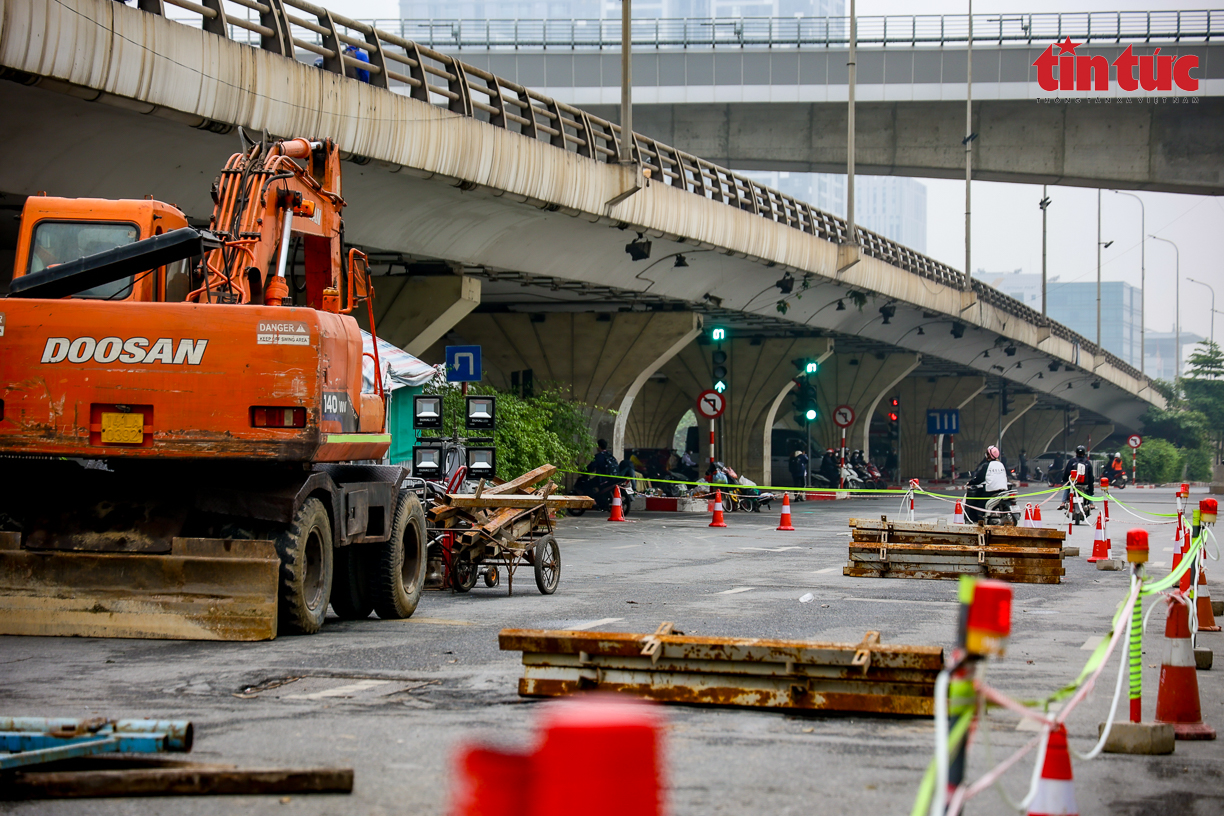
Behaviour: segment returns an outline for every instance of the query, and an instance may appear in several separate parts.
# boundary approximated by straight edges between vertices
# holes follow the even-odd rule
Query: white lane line
[[[752,591],[755,587],[739,587],[716,593],[714,594],[725,595],[729,595],[742,593]]]
[[[830,567],[814,571],[813,574],[827,574],[839,571],[842,568],[838,567]]]
[[[607,618],[591,621],[577,625],[568,627],[568,631],[580,631],[589,630],[601,626],[621,621],[625,619],[618,617]]]
[[[959,602],[924,601],[918,600],[892,599],[875,598],[847,597],[842,600],[875,603],[911,604],[922,605],[949,606],[960,606]]]
[[[1080,650],[1091,651],[1095,650],[1100,645],[1104,638],[1100,635],[1096,635],[1088,638],[1079,648]]]
[[[383,680],[362,680],[357,682],[307,694],[287,695],[284,699],[299,700],[314,700],[337,697],[347,697],[360,692],[383,685],[389,684],[393,681]]]
[[[415,617],[404,619],[404,623],[418,623],[453,626],[472,626],[477,624],[473,621],[467,620],[451,619],[428,617]]]
[[[744,546],[739,549],[769,552],[781,552],[806,549],[798,546],[789,546],[773,548],[763,547],[752,547]]]
[[[624,545],[615,547],[607,548],[610,550],[620,550],[639,547],[643,545],[632,544],[634,545]]]

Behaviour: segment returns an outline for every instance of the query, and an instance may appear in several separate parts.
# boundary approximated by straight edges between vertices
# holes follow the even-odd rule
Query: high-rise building
[[[1101,346],[1132,366],[1139,367],[1140,343],[1140,290],[1122,281],[1103,281],[1101,285]],[[1097,285],[1095,281],[1060,281],[1057,275],[1047,281],[1047,316],[1089,339],[1095,341],[1097,329]],[[988,272],[979,268],[973,276],[1041,312],[1041,275],[1025,274],[1019,269],[1009,272]],[[1150,359],[1154,349],[1150,341],[1146,350]],[[1150,376],[1161,376],[1153,371],[1147,371]]]

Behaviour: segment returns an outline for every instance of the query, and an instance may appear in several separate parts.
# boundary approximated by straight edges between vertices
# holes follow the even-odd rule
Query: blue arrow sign
[[[446,346],[446,373],[448,382],[479,382],[482,378],[481,345],[467,345],[463,346]]]
[[[959,409],[933,409],[927,411],[927,434],[932,436],[942,434],[957,434],[959,430]]]

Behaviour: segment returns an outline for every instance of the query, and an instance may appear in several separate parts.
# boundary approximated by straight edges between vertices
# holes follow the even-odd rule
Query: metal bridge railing
[[[147,12],[162,13],[162,3],[195,13],[204,30],[294,59],[317,63],[322,70],[356,76],[357,71],[366,71],[370,83],[522,135],[600,162],[615,163],[623,134],[620,126],[470,65],[430,47],[301,0],[179,0],[139,0]],[[847,221],[722,167],[636,133],[632,135],[634,158],[660,182],[839,244],[849,238]],[[1036,325],[1047,325],[1055,333],[1095,355],[1103,353],[1112,365],[1139,379],[1142,375],[1132,367],[1021,303],[942,263],[859,226],[856,237],[863,253],[942,285],[962,290],[970,288],[991,305]]]
[[[973,41],[982,44],[1043,46],[1068,36],[1077,41],[1103,43],[1208,42],[1224,38],[1224,10],[1160,11],[973,15]],[[620,18],[597,19],[470,19],[380,19],[368,21],[372,26],[432,47],[487,49],[554,48],[578,50],[620,48]],[[733,17],[729,18],[645,18],[632,21],[632,38],[635,46],[660,48],[837,47],[848,44],[849,18],[816,18]],[[938,47],[967,43],[969,27],[967,15],[897,15],[858,17],[858,43],[863,46]]]

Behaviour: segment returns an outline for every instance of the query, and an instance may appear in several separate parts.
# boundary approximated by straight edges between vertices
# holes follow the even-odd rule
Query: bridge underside
[[[1197,97],[1182,104],[1046,102],[1031,100],[987,100],[974,103],[974,178],[989,181],[1130,189],[1208,195],[1224,195],[1224,98]],[[735,102],[634,105],[634,130],[734,169],[845,173],[847,110],[846,102]],[[856,170],[862,174],[946,178],[964,178],[965,103],[942,101],[906,102],[861,102],[856,105]],[[592,112],[616,121],[619,110],[612,106],[591,106]]]

